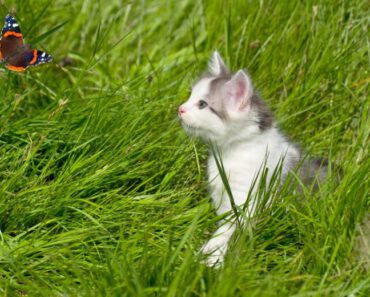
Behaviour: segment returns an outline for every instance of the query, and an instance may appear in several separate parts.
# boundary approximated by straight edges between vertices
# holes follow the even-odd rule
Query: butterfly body
[[[24,71],[27,67],[31,66],[35,66],[44,63],[50,62],[53,59],[50,55],[40,50],[32,49],[29,44],[24,44],[23,37],[19,26],[15,19],[11,16],[7,15],[5,19],[5,23],[1,33],[0,48],[0,59],[5,62],[6,66],[9,70],[16,71]]]

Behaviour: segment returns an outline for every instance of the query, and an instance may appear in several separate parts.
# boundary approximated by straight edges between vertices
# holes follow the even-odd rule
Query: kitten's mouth
[[[180,120],[181,124],[185,131],[189,134],[195,135],[197,131],[198,130],[194,127],[185,122],[184,120],[180,118]]]
[[[181,123],[183,127],[190,127],[188,128],[192,127],[187,123],[186,122],[180,115],[178,117],[180,121],[180,123]]]
[[[186,133],[189,134],[189,135],[197,138],[208,139],[210,133],[211,135],[212,133],[212,131],[205,129],[201,127],[197,127],[190,124],[186,122],[183,118],[179,117],[181,124]]]
[[[189,130],[197,130],[195,128],[188,124],[183,120],[181,120],[181,125],[182,125],[184,129]]]
[[[198,127],[194,127],[188,124],[183,121],[181,121],[182,125],[183,128],[188,135],[192,137],[198,138],[205,139],[209,136],[207,136],[208,133],[203,129]]]

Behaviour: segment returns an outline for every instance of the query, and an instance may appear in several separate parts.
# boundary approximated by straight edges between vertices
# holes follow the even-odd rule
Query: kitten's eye
[[[199,109],[203,109],[208,106],[208,103],[206,101],[202,100],[200,100],[199,103]]]

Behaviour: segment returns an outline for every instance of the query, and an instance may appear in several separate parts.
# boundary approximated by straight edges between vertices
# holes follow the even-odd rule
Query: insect
[[[23,71],[30,66],[34,66],[52,61],[52,56],[42,51],[34,49],[31,49],[29,44],[24,44],[23,37],[19,26],[17,22],[11,15],[7,15],[5,19],[5,23],[2,31],[0,43],[0,60],[4,61],[8,69],[14,71]]]

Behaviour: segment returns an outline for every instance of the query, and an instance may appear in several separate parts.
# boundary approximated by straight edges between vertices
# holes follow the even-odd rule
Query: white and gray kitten
[[[218,52],[214,52],[207,74],[199,79],[193,88],[189,99],[179,107],[178,114],[184,128],[189,134],[199,137],[216,148],[221,158],[235,204],[241,206],[245,204],[250,190],[263,165],[269,169],[267,175],[267,183],[277,166],[280,166],[283,179],[291,169],[295,168],[302,156],[297,146],[287,140],[275,125],[271,113],[254,89],[250,78],[242,69],[233,74],[228,70]],[[223,221],[210,240],[201,249],[202,253],[206,255],[206,265],[213,266],[222,263],[227,250],[229,241],[236,228],[234,221]],[[218,215],[226,213],[232,210],[232,205],[219,172],[215,157],[211,150],[208,162],[208,178],[212,199]],[[307,160],[302,167],[305,171],[305,177],[311,178],[321,166],[317,163],[309,164]],[[256,202],[252,197],[246,206],[248,216],[253,216]],[[319,175],[325,175],[324,169]]]

